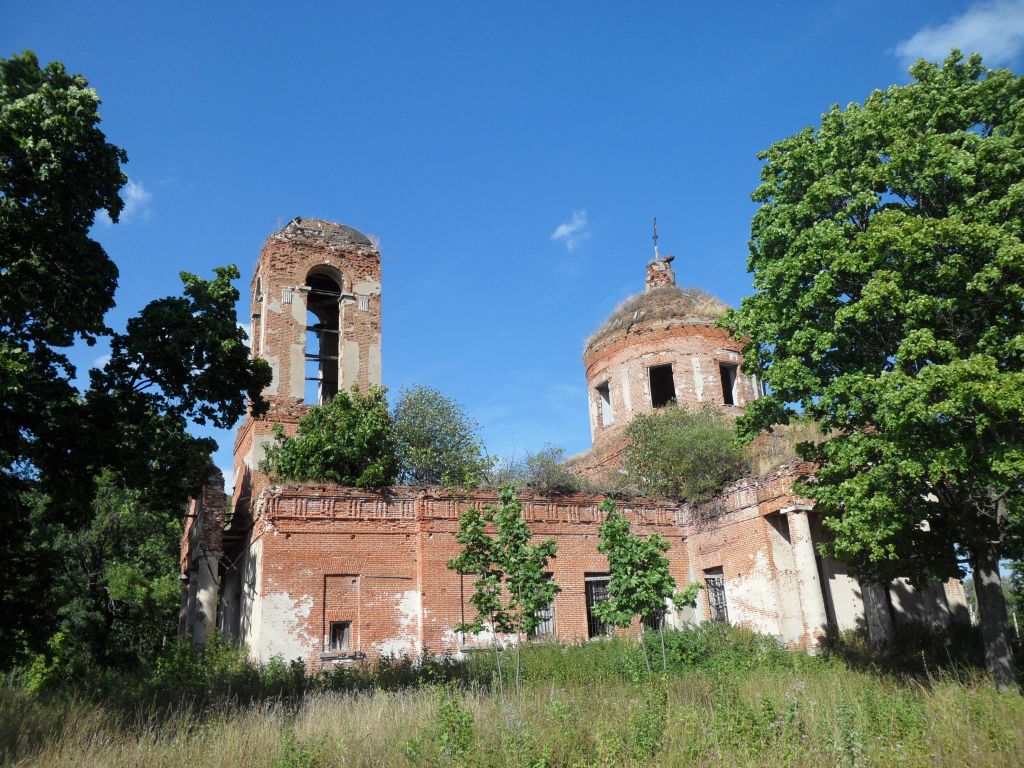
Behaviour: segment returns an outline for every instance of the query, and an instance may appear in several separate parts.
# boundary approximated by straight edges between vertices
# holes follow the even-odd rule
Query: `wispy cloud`
[[[129,178],[120,192],[124,205],[119,218],[119,223],[125,223],[141,215],[144,219],[148,217],[153,196],[141,183]],[[101,210],[97,215],[97,219],[106,225],[112,225],[112,221],[105,210]]]
[[[95,358],[92,362],[92,367],[103,370],[110,361],[111,359],[111,353],[106,353]]]
[[[987,65],[1003,65],[1015,63],[1024,50],[1024,0],[992,0],[987,2],[978,2],[971,6],[963,13],[942,24],[926,27],[898,45],[894,51],[907,65],[920,58],[932,61],[943,61],[954,46],[966,53],[976,52],[982,54]]]
[[[550,236],[551,240],[564,243],[568,251],[573,251],[579,244],[589,238],[590,234],[587,230],[587,214],[585,210],[574,210],[569,221],[561,223]]]

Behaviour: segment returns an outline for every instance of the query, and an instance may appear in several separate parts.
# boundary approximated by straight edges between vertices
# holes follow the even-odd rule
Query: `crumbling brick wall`
[[[477,491],[461,495],[440,489],[395,488],[384,494],[327,485],[306,484],[265,487],[258,501],[250,546],[258,541],[261,579],[253,599],[261,601],[259,633],[239,631],[257,657],[265,659],[276,653],[303,659],[312,670],[339,660],[329,649],[331,622],[351,622],[351,645],[344,657],[374,657],[383,654],[459,653],[491,640],[461,636],[454,627],[475,615],[469,601],[473,581],[448,569],[446,564],[461,551],[455,540],[459,513],[471,505],[496,504],[495,492]],[[761,481],[748,480],[732,485],[716,504],[697,507],[671,505],[643,499],[618,503],[638,534],[658,533],[668,540],[671,573],[680,586],[703,579],[704,569],[722,568],[727,584],[731,621],[780,635],[775,570],[764,517],[798,501],[788,489],[795,470],[791,468]],[[597,551],[600,497],[580,495],[547,497],[523,494],[524,517],[537,537],[555,537],[559,550],[549,569],[562,590],[553,603],[557,640],[574,643],[589,637],[584,585],[587,575],[607,573],[607,560]],[[702,600],[696,619],[710,616],[706,600]],[[800,637],[797,644],[814,643],[812,637]]]

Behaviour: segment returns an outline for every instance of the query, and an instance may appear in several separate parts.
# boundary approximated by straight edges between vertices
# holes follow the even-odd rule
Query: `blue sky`
[[[179,292],[181,269],[208,276],[215,265],[236,263],[243,296],[265,236],[297,214],[339,221],[379,237],[383,256],[384,381],[393,392],[417,382],[433,385],[461,402],[480,423],[490,452],[505,455],[554,444],[576,454],[590,442],[581,352],[584,339],[624,297],[642,288],[653,216],[658,216],[662,252],[675,254],[679,283],[704,287],[733,305],[751,289],[745,265],[759,150],[815,122],[831,104],[863,100],[872,89],[907,81],[906,64],[918,56],[941,59],[953,44],[985,54],[988,63],[1022,68],[1024,0],[974,3],[936,2],[574,3],[86,3],[6,0],[0,26],[0,56],[28,48],[85,75],[103,98],[103,126],[109,138],[129,151],[126,215],[118,226],[99,221],[94,232],[121,269],[117,308],[108,320],[116,328],[151,299]],[[219,432],[218,465],[229,467],[232,432]],[[75,353],[84,369],[103,353],[94,349]]]

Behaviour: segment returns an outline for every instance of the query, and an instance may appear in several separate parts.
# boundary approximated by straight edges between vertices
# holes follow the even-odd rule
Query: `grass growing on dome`
[[[656,288],[630,296],[615,309],[600,328],[587,339],[586,348],[590,348],[601,338],[618,330],[639,322],[690,318],[710,322],[717,320],[728,311],[729,306],[716,296],[698,288],[683,288],[673,285]]]

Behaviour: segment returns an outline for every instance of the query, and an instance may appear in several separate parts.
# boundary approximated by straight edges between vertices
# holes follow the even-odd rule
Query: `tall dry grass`
[[[47,704],[8,688],[0,699],[3,735],[18,745],[18,766],[150,766],[308,768],[435,765],[496,766],[834,766],[1024,766],[1024,698],[997,693],[984,679],[961,675],[912,681],[854,670],[835,664],[713,673],[693,672],[668,677],[663,701],[644,694],[660,685],[655,681],[553,684],[536,681],[527,686],[521,702],[504,702],[487,691],[428,688],[399,692],[310,694],[294,706],[271,702],[198,714],[184,707],[163,721],[141,712],[125,714],[82,701]],[[450,712],[468,712],[464,722]],[[451,729],[461,729],[453,741]]]

